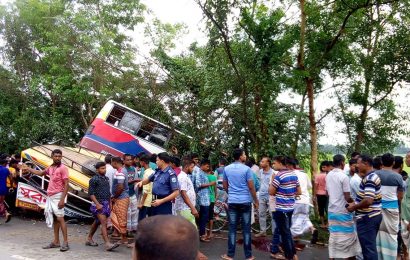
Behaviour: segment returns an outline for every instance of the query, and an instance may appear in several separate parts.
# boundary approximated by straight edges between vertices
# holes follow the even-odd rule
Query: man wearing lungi
[[[58,149],[52,150],[51,156],[53,160],[53,164],[44,170],[36,170],[31,168],[26,165],[22,166],[23,171],[27,171],[33,174],[41,176],[45,175],[49,176],[49,182],[47,190],[47,199],[45,212],[47,221],[47,223],[52,224],[54,231],[54,240],[49,244],[43,247],[43,249],[59,248],[63,252],[69,250],[67,231],[67,227],[64,218],[64,212],[65,200],[68,192],[69,184],[69,176],[67,167],[61,163],[62,157],[62,151]],[[63,234],[63,243],[60,247],[59,232],[60,228]]]

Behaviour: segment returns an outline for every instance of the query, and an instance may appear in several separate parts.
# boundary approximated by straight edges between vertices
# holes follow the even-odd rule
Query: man
[[[135,183],[140,180],[137,175],[136,169],[133,165],[134,157],[130,154],[124,154],[123,158],[124,162],[124,168],[126,172],[128,180],[128,187],[129,203],[127,215],[127,232],[135,232],[137,228],[138,220],[138,201],[135,189]]]
[[[242,219],[242,228],[244,243],[245,259],[255,259],[252,255],[251,234],[251,220],[252,198],[256,210],[259,206],[259,205],[254,184],[252,170],[244,164],[247,158],[244,150],[239,148],[238,148],[233,151],[233,157],[235,162],[225,167],[224,172],[223,186],[228,195],[229,234],[228,237],[228,253],[222,256],[222,259],[228,260],[232,260],[235,254],[237,225],[239,224],[239,220]]]
[[[217,179],[212,170],[209,166],[207,175],[209,183],[213,185],[209,186],[210,199],[210,202],[208,218],[208,227],[207,238],[209,239],[213,238],[212,230],[213,230],[214,211],[215,203],[218,194],[217,191]]]
[[[139,209],[139,217],[138,221],[140,221],[146,217],[151,215],[152,192],[152,183],[148,183],[150,184],[143,185],[143,189],[141,199],[138,207]],[[143,179],[149,179],[150,177],[154,172],[154,171],[150,166],[149,156],[144,154],[140,157],[139,162],[141,166],[141,167],[145,169],[144,172]]]
[[[50,177],[47,192],[47,199],[45,213],[50,212],[46,216],[48,225],[52,223],[54,231],[54,240],[50,244],[43,247],[43,249],[58,248],[63,252],[69,250],[67,231],[67,227],[64,218],[64,212],[65,200],[68,192],[69,184],[69,175],[67,167],[61,163],[62,157],[62,151],[58,149],[54,149],[51,154],[53,164],[44,170],[37,170],[30,168],[26,165],[23,165],[22,169],[29,172],[40,176],[47,175]],[[60,247],[59,232],[60,228],[63,234],[63,243]],[[56,217],[55,221],[52,219]]]
[[[189,176],[193,179],[191,179],[194,185],[195,188],[195,181],[196,175],[200,173],[200,161],[199,157],[197,153],[192,153],[191,156],[191,160],[194,162],[195,166],[191,176]]]
[[[110,192],[112,191],[112,187],[113,177],[116,171],[112,166],[111,163],[111,161],[113,157],[111,154],[107,154],[104,160],[106,164],[106,172],[105,176],[109,179],[110,188]]]
[[[178,157],[174,156],[172,157],[171,158],[171,162],[170,164],[172,168],[178,177],[179,173],[180,175],[181,170],[180,165],[181,165],[181,161]]]
[[[325,228],[327,227],[325,223],[325,213],[327,214],[328,197],[326,189],[326,178],[327,174],[330,170],[329,169],[330,165],[329,161],[322,161],[320,165],[320,173],[315,175],[314,180],[315,190],[314,188],[318,209],[319,213],[320,221],[321,222],[320,227]]]
[[[153,195],[153,199],[151,205],[151,212],[153,216],[158,215],[172,215],[172,201],[178,196],[179,192],[179,187],[177,177],[175,173],[172,169],[170,165],[170,156],[165,152],[158,154],[156,162],[157,168],[154,174],[152,174],[149,178],[145,179],[137,184],[139,188],[153,181],[153,187],[152,191]]]
[[[362,178],[359,175],[357,169],[357,159],[352,159],[350,160],[349,161],[349,174],[350,180],[351,196],[354,201],[356,200]]]
[[[17,213],[16,212],[16,205],[15,207],[16,201],[17,189],[18,181],[19,175],[18,177],[17,166],[19,162],[19,161],[16,160],[12,158],[9,162],[9,166],[8,168],[10,172],[10,174],[7,179],[7,183],[8,193],[6,196],[6,201],[9,207],[10,212],[13,214]]]
[[[207,159],[203,159],[200,163],[200,171],[195,175],[195,179],[194,184],[197,191],[198,200],[199,208],[200,208],[199,213],[199,233],[201,242],[208,242],[210,241],[207,237],[205,232],[207,223],[209,219],[210,196],[210,192],[209,187],[217,183],[215,182],[209,183],[207,171],[208,172],[210,168],[210,161]]]
[[[269,194],[276,197],[276,205],[274,214],[274,218],[280,235],[285,256],[286,259],[298,259],[296,255],[296,251],[290,228],[292,224],[292,217],[296,196],[301,194],[301,190],[298,178],[293,170],[287,169],[287,161],[285,156],[275,156],[273,159],[273,166],[274,170],[279,172],[275,176],[269,187]],[[278,257],[277,254],[272,254],[271,257]]]
[[[10,173],[7,167],[6,168],[7,162],[6,158],[2,156],[0,159],[0,217],[4,217],[6,218],[5,222],[8,223],[11,218],[11,214],[7,211],[4,201],[5,203],[5,198],[8,192],[8,187],[7,189],[6,181],[10,174]]]
[[[358,157],[359,159],[360,153],[355,151],[355,152],[352,153],[350,159],[353,159],[357,161]],[[346,163],[344,170],[345,173],[347,173],[345,174],[349,176],[350,172],[351,168],[350,170],[350,165],[347,165]]]
[[[223,171],[225,167],[226,163],[227,163],[225,158],[220,158],[218,163],[218,167],[215,171],[215,175],[217,178],[218,183],[218,187],[222,187],[223,179]]]
[[[296,199],[294,206],[294,210],[292,216],[291,229],[292,237],[296,239],[300,236],[310,231],[312,235],[311,242],[312,244],[316,244],[318,237],[318,231],[314,227],[309,217],[310,209],[313,205],[311,204],[311,200],[309,190],[312,189],[312,185],[306,173],[302,169],[298,169],[297,164],[297,160],[292,158],[287,158],[287,169],[294,171],[296,175],[300,185],[301,193]]]
[[[95,219],[93,223],[89,234],[85,243],[86,246],[98,246],[98,244],[93,241],[93,237],[98,228],[101,224],[101,230],[103,239],[106,247],[106,251],[111,251],[120,245],[110,243],[108,236],[107,229],[107,219],[110,215],[111,209],[111,194],[109,182],[109,178],[105,176],[106,172],[106,164],[103,162],[98,162],[95,166],[97,174],[92,177],[89,182],[89,188],[88,193],[93,203],[90,208],[90,210],[93,215]]]
[[[397,258],[397,250],[392,250],[393,248],[398,249],[398,239],[397,239],[400,221],[400,213],[399,206],[401,205],[401,201],[403,197],[403,190],[404,192],[403,181],[401,175],[394,172],[393,173],[394,157],[391,153],[387,153],[381,156],[382,164],[382,169],[375,172],[379,177],[381,182],[381,194],[382,198],[381,203],[381,209],[382,219],[379,232],[377,236],[377,250],[379,259],[386,259]]]
[[[126,170],[123,166],[123,162],[121,157],[112,157],[112,166],[116,171],[113,177],[112,196],[111,200],[113,205],[111,215],[111,221],[114,227],[120,235],[121,239],[119,244],[124,244],[128,245],[127,232],[127,217],[129,205],[129,195],[128,188],[129,190],[128,179],[128,174]]]
[[[191,175],[195,165],[193,161],[188,158],[184,158],[182,162],[182,167],[183,167],[181,172],[178,176],[178,182],[180,187],[180,193],[176,199],[175,203],[175,207],[177,215],[182,216],[190,222],[196,227],[195,218],[199,218],[198,212],[196,208],[196,196],[194,187],[191,180],[188,175]]]
[[[183,218],[178,216],[155,216],[142,220],[138,227],[135,237],[135,249],[133,253],[133,260],[194,260],[197,258],[199,246],[198,239],[198,234],[196,229],[190,222]]]
[[[361,155],[358,160],[357,165],[359,173],[363,180],[360,184],[359,191],[355,202],[349,203],[347,210],[350,212],[356,211],[357,223],[357,230],[364,260],[384,259],[378,257],[376,245],[376,237],[382,220],[381,209],[381,181],[377,174],[373,171],[373,158],[366,155]]]
[[[410,248],[410,187],[410,180],[409,177],[406,181],[406,185],[408,188],[406,189],[406,193],[401,203],[401,236],[403,240],[403,242],[406,247],[404,251],[404,255],[405,259],[408,259],[409,254],[408,253],[408,248]],[[406,153],[405,162],[408,168],[409,166],[410,168],[410,151]]]
[[[330,232],[329,241],[329,259],[340,258],[356,259],[356,255],[360,254],[360,250],[356,232],[354,226],[355,225],[353,215],[346,210],[346,204],[353,202],[350,193],[350,187],[349,178],[343,170],[345,166],[345,159],[343,155],[338,154],[333,157],[333,163],[334,169],[327,174],[326,179],[326,189],[329,196],[328,216],[329,234]]]
[[[267,216],[265,215],[270,213],[269,208],[269,186],[271,178],[273,174],[273,170],[271,167],[271,161],[269,157],[263,156],[260,162],[260,168],[261,168],[259,172],[260,186],[258,198],[259,202],[259,215],[260,233],[255,235],[255,237],[266,237],[267,224],[266,222]],[[272,231],[276,228],[272,227]]]

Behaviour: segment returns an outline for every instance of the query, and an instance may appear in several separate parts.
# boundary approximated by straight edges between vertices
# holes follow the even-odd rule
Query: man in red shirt
[[[37,170],[30,168],[26,165],[23,165],[23,170],[40,176],[47,175],[49,178],[49,182],[47,192],[47,197],[46,208],[45,210],[47,223],[49,227],[53,226],[54,232],[54,240],[50,244],[43,247],[43,249],[58,248],[63,252],[69,250],[67,234],[67,227],[64,218],[64,213],[65,199],[67,195],[69,186],[69,176],[67,167],[61,163],[62,157],[62,151],[58,149],[52,150],[51,156],[53,160],[53,164],[44,170]],[[60,247],[59,234],[60,228],[62,232],[64,241]]]

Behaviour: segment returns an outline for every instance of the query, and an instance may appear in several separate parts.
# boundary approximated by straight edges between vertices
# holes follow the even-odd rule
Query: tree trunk
[[[298,116],[296,120],[297,121],[296,126],[295,140],[294,141],[292,145],[291,151],[291,155],[295,158],[296,158],[297,154],[299,140],[300,138],[300,134],[302,122],[302,119],[304,111],[304,107],[306,99],[306,91],[305,91],[302,97],[301,106],[300,104],[299,112]]]

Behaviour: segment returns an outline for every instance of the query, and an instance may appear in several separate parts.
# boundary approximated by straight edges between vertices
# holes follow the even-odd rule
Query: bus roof
[[[171,127],[156,120],[141,113],[122,104],[113,100],[108,100],[106,104],[111,103],[112,103],[126,109],[131,111],[143,117],[155,122],[155,123],[160,124],[160,125],[176,132],[183,135],[188,137],[188,138],[192,139],[192,137],[176,129],[172,129]]]

